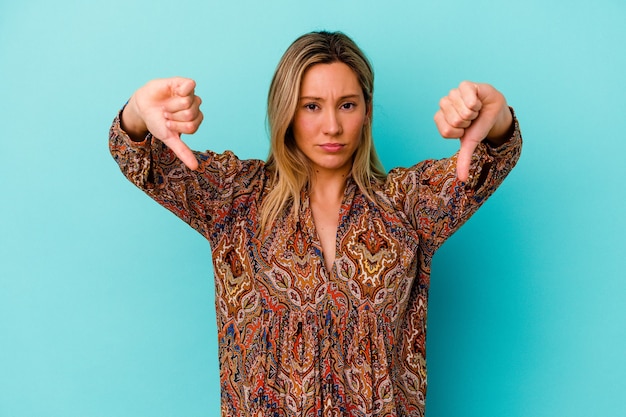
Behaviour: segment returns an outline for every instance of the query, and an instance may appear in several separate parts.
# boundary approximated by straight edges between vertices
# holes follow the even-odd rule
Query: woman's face
[[[364,126],[367,120],[368,109],[361,87],[354,72],[344,63],[337,62],[329,64],[315,64],[305,72],[301,83],[298,106],[294,116],[292,127],[296,145],[308,158],[316,175],[347,175],[351,170],[353,156],[360,143]]]

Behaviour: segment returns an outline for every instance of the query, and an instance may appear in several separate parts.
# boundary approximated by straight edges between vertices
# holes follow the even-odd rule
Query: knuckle
[[[446,119],[449,125],[453,127],[454,128],[465,128],[469,123],[469,122],[459,111],[455,110],[454,112],[450,112],[446,115]]]
[[[175,118],[175,120],[181,123],[188,122],[190,119],[189,111],[187,110],[181,110],[177,112],[176,112],[173,117]]]
[[[181,101],[180,104],[182,108],[186,109],[190,108],[193,104],[193,98],[189,96],[183,96],[185,97],[181,97]]]
[[[176,126],[176,131],[180,133],[188,134],[189,132],[188,123],[186,122],[178,122]]]
[[[441,127],[441,133],[444,137],[449,138],[457,137],[458,135],[458,129],[450,125],[445,125]]]
[[[456,127],[458,127],[463,124],[464,121],[460,114],[457,112],[458,113],[451,114],[448,118],[449,123],[453,126]]]
[[[473,113],[475,113],[480,109],[481,105],[479,98],[477,96],[473,96],[469,98],[468,99],[466,104],[467,106],[469,111]]]
[[[195,111],[192,109],[187,109],[186,111],[185,109],[183,116],[185,121],[192,121],[194,118],[195,120]]]
[[[460,111],[461,114],[459,115],[460,119],[462,119],[463,122],[467,122],[473,120],[475,117],[475,111],[474,111],[469,108],[467,108]]]
[[[464,80],[459,84],[459,88],[464,89],[474,89],[475,83],[472,82],[468,80]]]
[[[455,128],[463,128],[466,122],[462,118],[457,116],[454,119],[450,121],[450,125]]]

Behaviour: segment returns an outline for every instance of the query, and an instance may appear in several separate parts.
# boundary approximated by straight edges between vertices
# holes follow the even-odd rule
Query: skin
[[[331,178],[335,176],[345,179],[352,166],[352,158],[360,143],[364,126],[367,120],[368,111],[364,96],[355,74],[348,66],[342,63],[317,64],[306,71],[302,79],[298,107],[295,113],[292,125],[295,140],[298,147],[308,158],[315,174],[314,181],[327,177]]]
[[[314,173],[310,187],[310,203],[315,224],[322,248],[327,269],[331,270],[335,259],[336,243],[336,231],[338,227],[339,213],[347,177],[351,171],[353,157],[360,143],[364,126],[368,119],[369,111],[361,88],[355,73],[345,64],[337,62],[329,64],[316,64],[306,71],[301,82],[299,103],[292,124],[295,141],[298,147],[308,158]]]
[[[133,141],[143,141],[149,132],[168,146],[188,168],[195,170],[199,166],[190,148],[180,139],[181,134],[192,134],[196,132],[204,117],[200,110],[201,98],[195,95],[195,82],[190,79],[176,77],[174,78],[152,80],[136,91],[130,99],[121,116],[121,125]]]
[[[457,160],[457,177],[462,181],[467,181],[469,174],[469,169],[472,155],[477,146],[484,140],[488,142],[495,147],[502,145],[512,134],[513,120],[511,112],[503,95],[489,84],[481,84],[465,81],[456,88],[450,91],[448,95],[440,100],[440,108],[434,116],[434,120],[440,133],[444,138],[460,140],[460,148]]]
[[[355,73],[343,63],[316,64],[306,71],[301,84],[300,98],[293,122],[294,135],[299,148],[309,159],[313,168],[310,196],[311,206],[327,269],[331,270],[334,262],[339,211],[347,176],[351,170],[352,157],[359,144],[363,127],[368,121],[369,112]],[[173,78],[152,80],[135,92],[122,113],[121,124],[132,140],[143,141],[148,131],[168,146],[189,169],[196,170],[199,164],[191,151],[181,139],[181,134],[194,134],[204,119],[200,109],[201,99],[195,95],[195,81],[178,77]],[[434,121],[442,137],[461,140],[457,162],[457,177],[466,182],[473,152],[483,140],[494,146],[502,145],[510,136],[513,123],[512,115],[503,95],[491,85],[465,81],[440,100]]]

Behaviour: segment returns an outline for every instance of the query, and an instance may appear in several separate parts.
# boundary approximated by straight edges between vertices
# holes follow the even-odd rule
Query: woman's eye
[[[312,111],[317,109],[318,107],[317,105],[313,103],[309,103],[309,104],[304,105],[305,109],[310,110]]]
[[[354,108],[356,106],[355,103],[350,102],[348,103],[344,103],[342,106],[342,108],[346,110],[350,110]]]

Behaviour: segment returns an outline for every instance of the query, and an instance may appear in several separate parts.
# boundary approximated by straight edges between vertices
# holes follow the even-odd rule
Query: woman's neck
[[[315,201],[323,204],[324,202],[333,203],[342,200],[349,173],[348,174],[322,175],[316,175],[312,179],[309,191],[310,198]]]

